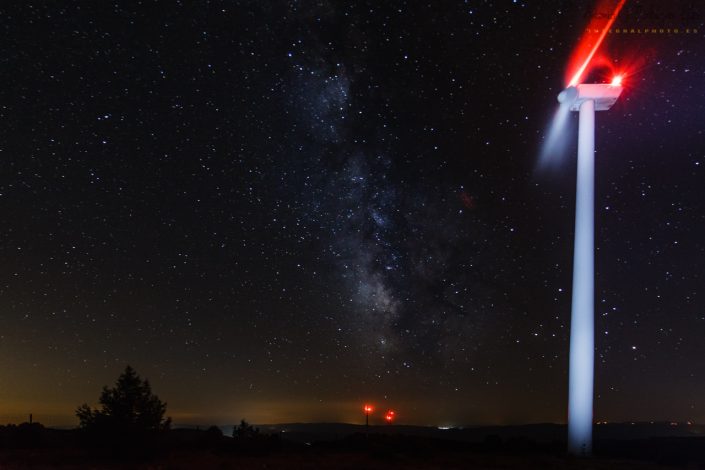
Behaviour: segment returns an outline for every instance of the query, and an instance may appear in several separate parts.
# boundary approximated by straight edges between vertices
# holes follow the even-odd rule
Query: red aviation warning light
[[[623,75],[618,75],[614,76],[610,84],[610,85],[614,87],[618,87],[622,86],[623,79],[624,79]]]
[[[388,410],[385,416],[385,421],[390,424],[392,423],[392,422],[395,418],[395,412],[392,410]]]
[[[369,417],[370,415],[373,411],[373,406],[369,404],[365,404],[363,407],[363,412],[364,410],[366,420],[365,421],[365,434],[367,438],[369,431]]]

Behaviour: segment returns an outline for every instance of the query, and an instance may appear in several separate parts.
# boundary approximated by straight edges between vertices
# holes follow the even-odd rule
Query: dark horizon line
[[[446,425],[399,423],[370,423],[369,427],[379,427],[383,428],[394,427],[406,427],[429,428],[444,430],[490,428],[500,428],[542,426],[568,426],[565,422],[546,422],[503,424],[482,424]],[[705,423],[685,421],[674,421],[663,420],[659,421],[595,421],[592,426],[619,425],[627,425],[631,426],[642,425],[665,425],[674,427],[681,426],[705,426]],[[363,428],[367,426],[363,423],[322,421],[318,422],[294,422],[272,423],[247,423],[253,426],[262,428],[309,425],[337,425],[354,426]],[[171,429],[206,429],[212,426],[221,427],[231,427],[239,425],[239,421],[227,424],[207,423],[172,423]],[[79,425],[44,425],[39,421],[33,420],[32,424],[40,424],[48,429],[64,430],[77,429]],[[30,424],[28,420],[18,423],[5,423],[0,426]]]

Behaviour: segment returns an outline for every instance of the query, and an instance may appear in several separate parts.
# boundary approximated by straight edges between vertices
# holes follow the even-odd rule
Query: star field
[[[398,409],[399,422],[437,425],[565,421],[575,179],[575,145],[561,167],[549,173],[537,171],[538,152],[562,85],[565,61],[583,29],[588,8],[565,1],[435,2],[237,1],[26,4],[2,7],[0,135],[0,421],[18,420],[31,412],[46,424],[74,424],[74,407],[93,398],[129,364],[150,380],[177,423],[325,421],[360,421],[363,400]],[[703,11],[671,18],[653,2],[628,2],[617,24],[628,26],[650,21],[697,29],[697,33],[607,36],[606,47],[620,65],[639,64],[625,84],[625,94],[611,111],[597,114],[596,166],[596,420],[704,420],[705,299],[702,290],[705,255],[705,168]]]

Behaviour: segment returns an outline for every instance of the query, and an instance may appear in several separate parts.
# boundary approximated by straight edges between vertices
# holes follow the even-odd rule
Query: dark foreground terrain
[[[668,436],[654,428],[653,437],[640,437],[645,430],[630,429],[636,437],[630,438],[629,430],[612,429],[607,438],[598,438],[595,443],[595,457],[588,459],[572,459],[565,456],[565,443],[552,437],[562,435],[563,427],[551,425],[521,427],[479,428],[440,433],[434,428],[408,427],[372,427],[368,436],[363,431],[343,436],[325,431],[346,429],[344,425],[288,425],[277,432],[270,432],[274,427],[266,427],[257,435],[236,439],[222,435],[220,429],[178,429],[170,431],[147,445],[138,442],[89,445],[77,431],[48,429],[35,425],[0,427],[0,469],[175,469],[310,469],[329,468],[352,469],[558,469],[565,468],[588,469],[639,469],[672,468],[705,469],[705,437],[698,437],[699,431],[686,433],[676,430]],[[330,438],[309,441],[304,439],[317,436]]]

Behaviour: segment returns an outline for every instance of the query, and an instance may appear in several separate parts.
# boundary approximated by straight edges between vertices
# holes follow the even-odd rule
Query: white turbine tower
[[[572,111],[579,111],[578,157],[576,195],[576,208],[573,277],[572,304],[570,331],[568,424],[568,452],[574,455],[586,456],[591,454],[592,444],[594,367],[594,152],[595,111],[609,110],[622,92],[621,77],[616,77],[611,84],[581,84],[567,88],[559,94],[558,99],[562,106],[568,107]]]

